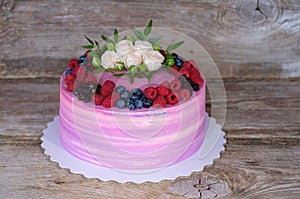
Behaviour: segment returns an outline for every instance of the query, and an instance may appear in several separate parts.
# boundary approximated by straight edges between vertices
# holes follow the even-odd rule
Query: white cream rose
[[[164,60],[164,56],[158,51],[149,51],[151,52],[147,53],[145,57],[143,62],[145,63],[143,64],[146,64],[149,71],[154,71],[159,69]]]
[[[127,68],[133,65],[135,66],[140,65],[143,61],[143,56],[140,52],[136,51],[134,51],[132,52],[126,56],[125,55],[124,63],[126,68]]]
[[[148,53],[153,50],[153,47],[151,43],[146,41],[141,41],[139,40],[135,42],[134,49],[142,54],[143,54],[144,57],[147,53]]]
[[[114,68],[115,63],[120,61],[120,57],[117,53],[113,51],[109,51],[107,50],[101,57],[101,62],[103,67],[107,69],[112,68]]]
[[[116,51],[119,55],[124,56],[128,55],[130,53],[134,50],[133,47],[133,43],[131,41],[127,40],[123,40],[119,41],[116,45]]]

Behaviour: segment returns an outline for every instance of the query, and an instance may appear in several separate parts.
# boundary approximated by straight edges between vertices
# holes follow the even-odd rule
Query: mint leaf
[[[138,30],[134,29],[132,29],[133,32],[138,39],[143,40],[145,39],[144,35]]]
[[[101,35],[101,37],[105,42],[110,43],[114,43],[112,40],[103,35]]]
[[[174,44],[171,44],[167,47],[166,51],[170,51],[169,52],[181,46],[184,42],[185,41],[180,41]]]
[[[144,33],[145,37],[149,35],[151,31],[152,25],[152,21],[151,19],[144,30]]]
[[[153,38],[146,40],[149,42],[153,45],[159,41],[163,36],[158,36],[160,37]]]
[[[98,52],[99,51],[94,50],[96,51],[92,51],[87,54],[91,56],[93,57],[100,58],[100,56]]]
[[[119,38],[118,32],[117,29],[114,29],[114,42],[117,43]]]
[[[95,47],[91,45],[88,45],[84,46],[80,46],[86,49],[93,49]]]
[[[94,47],[94,42],[86,36],[84,36],[88,41],[92,47],[93,45]]]

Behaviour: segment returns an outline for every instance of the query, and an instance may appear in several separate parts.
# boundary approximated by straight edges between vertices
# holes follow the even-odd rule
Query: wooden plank
[[[263,80],[265,81],[229,79],[225,81],[225,86],[227,97],[227,112],[224,129],[227,131],[234,132],[231,136],[237,137],[245,135],[239,131],[252,130],[259,137],[265,133],[269,135],[271,131],[299,132],[300,122],[299,114],[300,106],[300,98],[299,81],[279,80]],[[58,115],[59,105],[59,79],[55,78],[40,78],[36,79],[0,79],[0,83],[1,87],[0,92],[1,97],[0,100],[0,136],[21,136],[26,140],[25,136],[32,137],[40,136],[42,129],[46,128],[46,124],[52,120],[55,115]],[[212,105],[217,108],[225,102],[215,99]],[[208,96],[207,103],[207,111],[210,112],[211,103]],[[216,112],[215,116],[219,116]]]
[[[193,186],[199,184],[199,179],[203,179],[201,184],[212,184],[210,190],[201,189],[203,198],[211,197],[215,193],[222,198],[245,198],[249,197],[260,198],[271,198],[275,196],[281,198],[297,198],[300,192],[299,157],[299,146],[290,146],[287,140],[286,147],[280,146],[272,146],[244,144],[239,142],[232,144],[229,139],[226,149],[221,158],[215,161],[214,165],[206,167],[203,172],[196,172],[188,177],[180,177],[173,181],[162,181],[158,183],[144,183],[140,184],[130,183],[117,183],[113,181],[104,182],[100,180],[86,178],[81,175],[69,173],[69,170],[60,168],[57,164],[50,161],[48,156],[44,155],[42,149],[37,145],[0,145],[0,155],[1,159],[0,166],[0,193],[3,198],[71,198],[75,195],[77,197],[96,198],[176,198],[199,197],[199,192],[200,186]]]
[[[148,19],[154,19],[154,26],[171,28],[182,32],[188,35],[204,46],[216,62],[221,72],[224,77],[270,78],[293,77],[300,77],[299,67],[300,41],[299,23],[300,19],[300,1],[286,0],[260,0],[258,9],[255,1],[241,0],[242,1],[232,0],[223,2],[217,1],[178,1],[174,3],[167,1],[151,1],[151,3],[140,1],[125,2],[119,1],[107,1],[71,2],[63,0],[53,2],[31,1],[18,1],[6,0],[1,3],[0,10],[0,62],[0,77],[11,77],[18,78],[24,76],[45,77],[54,75],[58,76],[66,66],[67,60],[78,56],[83,52],[80,46],[86,43],[83,36],[87,35],[96,39],[101,34],[109,35],[113,32],[113,28],[117,28],[121,31],[127,30],[132,27],[144,26]]]

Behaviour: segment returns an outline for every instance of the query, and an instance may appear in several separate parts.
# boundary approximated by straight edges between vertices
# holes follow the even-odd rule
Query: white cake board
[[[127,171],[103,167],[98,166],[81,160],[68,153],[63,147],[60,141],[59,130],[59,116],[56,116],[53,121],[49,122],[46,129],[42,130],[44,135],[41,138],[42,142],[41,146],[45,149],[44,153],[50,156],[50,160],[58,163],[60,167],[69,169],[72,173],[81,174],[88,178],[97,178],[103,181],[113,180],[121,183],[126,182],[142,183],[147,181],[154,182],[158,182],[162,180],[172,180],[181,176],[188,176],[193,172],[198,171],[202,171],[205,166],[213,164],[213,160],[220,157],[220,152],[224,150],[224,144],[226,143],[225,134],[222,130],[220,125],[216,123],[216,119],[209,117],[206,113],[206,124],[205,128],[206,134],[203,144],[199,150],[192,156],[177,164],[158,169],[151,170]]]

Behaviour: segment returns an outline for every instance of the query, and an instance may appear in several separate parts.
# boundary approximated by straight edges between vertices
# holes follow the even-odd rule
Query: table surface
[[[213,1],[153,1],[149,2],[137,1],[130,2],[116,1],[87,2],[75,1],[26,1],[0,0],[0,151],[0,198],[213,198],[299,198],[300,192],[300,27],[300,2],[291,0],[271,0],[251,1],[245,0]],[[193,38],[205,47],[216,63],[222,75],[228,101],[216,100],[217,104],[227,103],[227,113],[223,129],[226,133],[226,149],[212,165],[205,167],[203,171],[193,173],[189,176],[183,176],[171,181],[167,180],[156,183],[147,182],[141,184],[129,183],[105,182],[95,179],[89,179],[61,168],[44,155],[40,139],[42,131],[59,111],[59,77],[66,66],[68,59],[79,56],[82,51],[79,46],[86,44],[82,35],[88,35],[96,38],[101,33],[109,35],[115,27],[122,31],[134,26],[143,26],[151,17],[157,26],[169,27],[183,32]],[[211,103],[208,96],[206,111],[210,112]]]

